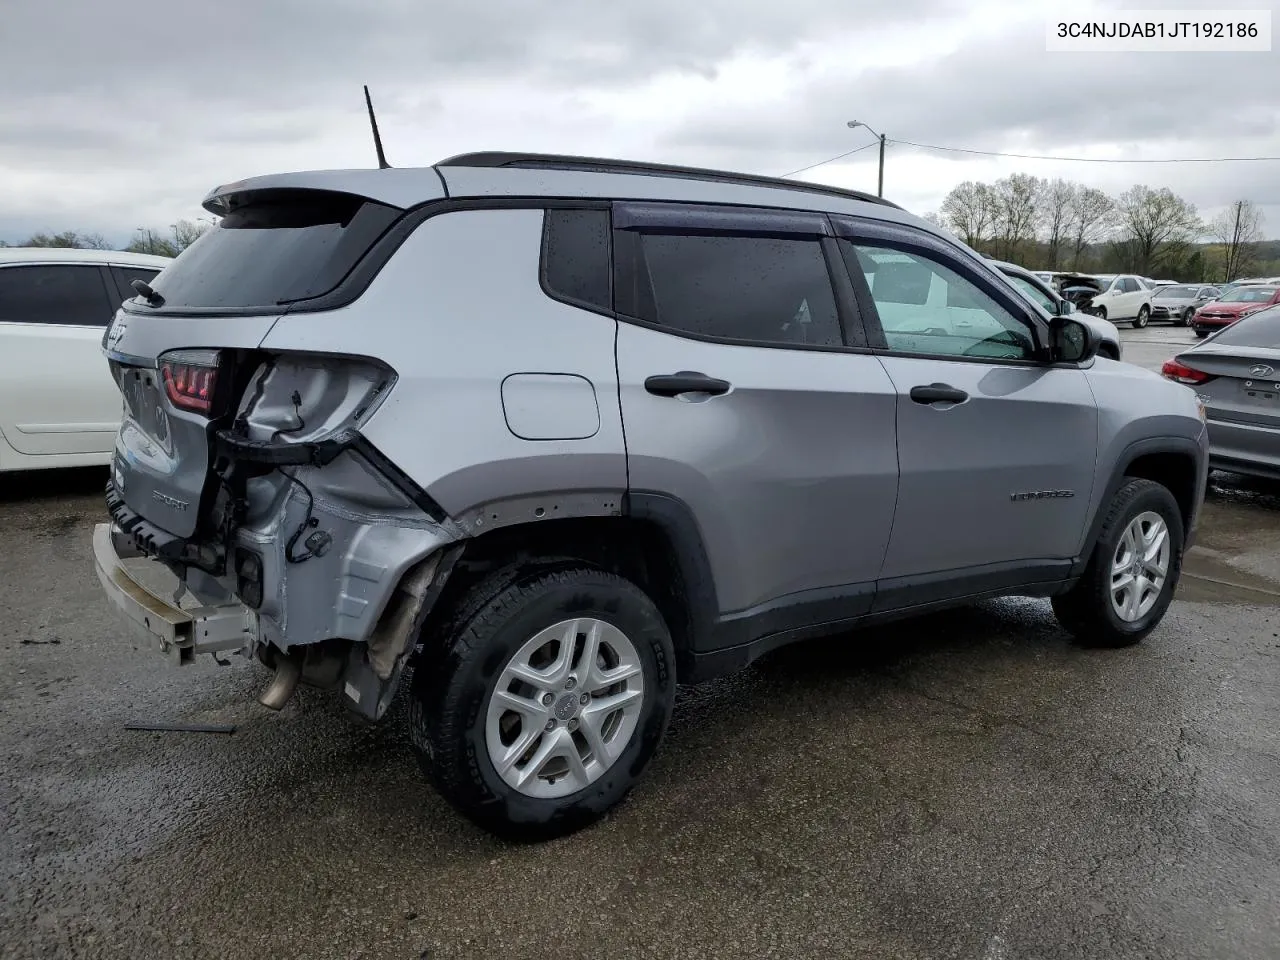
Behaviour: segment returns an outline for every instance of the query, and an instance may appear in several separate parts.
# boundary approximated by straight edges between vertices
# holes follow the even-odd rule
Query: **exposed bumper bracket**
[[[196,654],[246,650],[252,645],[254,621],[252,614],[239,603],[184,609],[142,585],[125,566],[117,544],[127,544],[130,539],[112,524],[95,524],[93,535],[93,548],[97,575],[107,596],[118,611],[140,631],[151,637],[161,650],[179,664],[193,663]]]

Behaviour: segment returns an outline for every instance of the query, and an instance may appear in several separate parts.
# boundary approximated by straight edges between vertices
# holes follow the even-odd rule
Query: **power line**
[[[885,137],[887,142],[921,149],[999,157],[1067,162],[1078,162],[1124,164],[1201,163],[1247,162],[1280,161],[1280,156],[1226,157],[1132,159],[1039,155],[983,150],[928,144]],[[858,148],[781,175],[784,179],[831,163],[877,145],[878,141],[873,141]]]
[[[790,177],[795,175],[836,161],[852,155],[870,147],[878,145],[878,141],[874,141],[862,146],[830,158],[790,172],[779,176],[782,178]]]
[[[1143,164],[1148,163],[1210,163],[1272,161],[1280,160],[1278,156],[1232,157],[1131,159],[1061,156],[1037,155],[983,150],[926,144],[890,138],[886,138],[888,143],[895,143],[925,149],[1000,157],[1075,162]]]

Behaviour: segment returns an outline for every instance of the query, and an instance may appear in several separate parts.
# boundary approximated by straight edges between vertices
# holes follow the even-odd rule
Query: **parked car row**
[[[109,463],[122,415],[121,393],[104,361],[101,348],[105,329],[123,301],[134,296],[132,280],[148,281],[173,260],[163,257],[114,251],[41,248],[0,248],[0,471],[43,468],[104,465]]]
[[[1104,318],[1077,312],[1074,303],[1060,294],[1049,281],[1045,281],[1043,272],[1033,272],[1012,263],[992,260],[992,264],[1010,280],[1012,286],[1051,316],[1061,316],[1071,314],[1094,330],[1100,339],[1099,355],[1115,360],[1120,360],[1122,355],[1121,341],[1116,326]]]
[[[1152,321],[1168,322],[1176,326],[1190,326],[1200,338],[1242,317],[1280,301],[1280,277],[1243,279],[1224,284],[1185,284],[1133,275],[1064,273],[1051,271],[1029,271],[1019,267],[1018,271],[1056,289],[1060,297],[1069,301],[1082,313],[1112,322],[1129,322],[1136,328],[1142,328]]]

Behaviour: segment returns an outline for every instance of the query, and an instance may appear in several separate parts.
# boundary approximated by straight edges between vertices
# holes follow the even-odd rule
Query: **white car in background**
[[[1102,289],[1092,297],[1087,312],[1112,322],[1131,321],[1135,328],[1144,328],[1150,320],[1152,291],[1137,275],[1095,275],[1096,279],[1103,284]]]
[[[101,351],[104,332],[122,301],[135,295],[131,280],[148,281],[173,260],[163,257],[114,251],[48,248],[0,248],[0,472],[7,471],[109,464],[123,409],[122,398]]]

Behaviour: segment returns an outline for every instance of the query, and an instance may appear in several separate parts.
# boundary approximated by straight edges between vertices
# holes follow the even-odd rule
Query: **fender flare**
[[[1197,466],[1199,473],[1191,517],[1184,517],[1184,522],[1194,517],[1202,497],[1207,470],[1207,459],[1197,441],[1191,438],[1174,436],[1157,436],[1134,441],[1124,448],[1113,466],[1089,524],[1087,535],[1079,555],[1072,564],[1071,577],[1079,577],[1083,572],[1097,542],[1105,516],[1106,509],[1128,477],[1126,472],[1134,462],[1141,457],[1153,454],[1172,454],[1185,457]]]
[[[673,547],[674,559],[685,588],[685,603],[688,621],[685,626],[689,640],[688,651],[676,651],[680,657],[698,652],[714,641],[720,610],[714,578],[701,531],[692,509],[681,500],[668,494],[644,490],[629,490],[623,497],[623,515],[654,524],[662,531]]]

